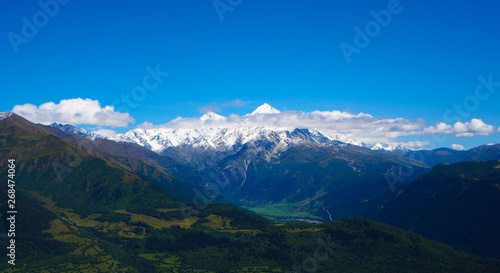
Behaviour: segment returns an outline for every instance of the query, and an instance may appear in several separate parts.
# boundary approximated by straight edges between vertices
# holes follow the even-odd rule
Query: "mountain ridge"
[[[380,209],[380,215],[374,219],[420,234],[429,239],[440,241],[461,250],[487,257],[500,258],[500,236],[498,232],[500,225],[499,217],[500,213],[500,159],[490,161],[478,161],[460,162],[452,164],[444,163],[436,165],[431,172],[420,177],[400,192],[397,197]]]

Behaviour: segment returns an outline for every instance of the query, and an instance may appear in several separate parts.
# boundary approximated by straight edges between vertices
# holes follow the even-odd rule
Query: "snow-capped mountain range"
[[[70,124],[51,123],[49,126],[60,129],[60,130],[73,133],[79,136],[94,140],[97,138],[104,138],[106,137],[100,135],[93,132],[90,132],[82,128],[79,128],[71,124]]]
[[[383,143],[367,144],[360,142],[341,134],[332,135],[315,129],[304,129],[300,131],[310,136],[306,137],[302,134],[293,134],[293,130],[301,128],[289,128],[276,126],[272,127],[253,123],[249,118],[269,118],[281,112],[266,103],[249,114],[243,116],[240,122],[234,123],[225,122],[230,118],[209,111],[199,118],[193,120],[198,126],[194,128],[179,128],[157,127],[144,129],[140,128],[134,128],[125,133],[107,138],[115,141],[136,143],[155,152],[160,153],[171,147],[190,146],[197,149],[205,149],[219,151],[230,151],[236,146],[240,146],[250,142],[265,139],[278,144],[279,150],[284,150],[290,145],[309,142],[325,145],[353,145],[365,147],[374,150],[393,151],[409,151],[404,146]],[[91,139],[100,138],[106,138],[93,132],[67,124],[52,123],[51,126]]]
[[[310,137],[306,138],[300,137],[296,134],[292,134],[293,129],[282,127],[270,127],[261,125],[257,125],[247,120],[228,126],[228,123],[217,123],[228,118],[209,111],[199,118],[200,128],[180,129],[167,128],[133,129],[124,134],[118,135],[110,139],[117,141],[130,142],[138,144],[159,153],[168,148],[186,145],[192,146],[197,148],[214,149],[220,151],[230,150],[233,146],[245,144],[260,139],[266,139],[279,144],[281,148],[285,148],[291,144],[297,144],[306,141],[325,144],[350,144],[360,146],[365,145],[344,135],[328,135],[313,129],[302,130],[309,133]],[[242,118],[259,115],[271,115],[280,113],[281,112],[267,104],[264,104],[251,113]]]

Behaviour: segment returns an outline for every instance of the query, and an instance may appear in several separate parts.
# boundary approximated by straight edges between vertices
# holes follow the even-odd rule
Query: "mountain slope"
[[[179,201],[167,192],[141,178],[134,173],[104,158],[93,155],[84,150],[71,145],[55,135],[45,130],[42,126],[36,125],[14,114],[6,119],[0,121],[0,170],[3,174],[7,167],[7,159],[16,159],[16,187],[20,189],[37,191],[47,196],[51,196],[61,205],[89,213],[107,211],[115,208],[132,206],[143,207],[154,206],[173,207],[178,205]]]
[[[15,197],[17,214],[15,214],[16,222],[15,237],[8,237],[4,231],[10,230],[10,222],[6,220],[10,215],[5,212],[12,210],[8,208],[8,187],[0,180],[0,229],[5,237],[0,240],[2,248],[6,249],[11,238],[16,241],[16,260],[23,259],[26,263],[34,265],[48,261],[53,261],[70,250],[70,245],[58,241],[52,240],[49,235],[42,232],[51,227],[50,222],[57,218],[56,214],[44,208],[36,202],[17,192]],[[4,272],[10,266],[4,258],[0,266],[0,271]]]
[[[500,258],[500,205],[500,161],[490,161],[486,162],[463,162],[452,164],[443,164],[435,166],[432,172],[421,177],[407,187],[399,196],[384,207],[378,220],[383,221],[420,234],[427,238],[441,241],[459,249],[480,255]]]
[[[389,183],[384,174],[395,166],[405,166],[414,170],[413,177],[407,177],[409,181],[418,175],[427,172],[425,166],[397,156],[371,151],[366,148],[343,144],[326,146],[319,142],[304,142],[295,144],[282,152],[275,152],[278,143],[265,139],[259,141],[245,144],[238,152],[223,159],[203,171],[208,177],[212,178],[219,191],[245,207],[254,211],[282,221],[293,219],[300,220],[320,220],[325,221],[362,214],[363,207],[366,202],[385,192],[390,192],[403,185]],[[307,131],[295,130],[294,134],[302,134],[305,139],[309,136]]]
[[[69,132],[70,132],[76,135],[93,140],[99,138],[105,138],[93,132],[90,132],[82,128],[77,128],[76,126],[69,124],[65,124],[53,123],[48,126],[44,127],[47,129],[52,128],[56,128],[62,131]]]
[[[68,126],[62,127],[45,126],[44,128],[76,146],[82,147],[87,151],[96,155],[103,156],[126,168],[147,180],[163,188],[176,197],[186,202],[191,203],[197,194],[204,191],[202,186],[209,184],[205,177],[194,169],[184,164],[178,162],[168,157],[162,156],[136,144],[123,142],[120,143],[102,138],[97,138],[93,140],[73,134],[73,128],[68,132],[60,130],[61,128],[68,129]],[[215,203],[229,203],[230,201],[205,191],[207,196]]]

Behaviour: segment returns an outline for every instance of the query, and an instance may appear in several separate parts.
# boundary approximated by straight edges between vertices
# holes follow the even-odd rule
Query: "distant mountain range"
[[[223,121],[230,119],[212,112],[208,112],[198,119],[193,120],[197,124],[196,128],[165,128],[161,127],[148,129],[133,129],[126,133],[110,138],[116,141],[131,142],[143,146],[161,154],[170,148],[183,147],[188,146],[197,149],[201,149],[220,152],[233,151],[244,144],[264,138],[270,140],[280,143],[278,150],[284,150],[289,145],[300,142],[307,141],[317,142],[325,144],[349,144],[363,146],[364,144],[343,135],[328,135],[317,130],[301,130],[310,132],[311,138],[303,140],[302,135],[290,134],[297,128],[275,127],[269,127],[261,125],[257,125],[249,120],[250,118],[258,116],[262,118],[267,118],[280,112],[267,104],[264,104],[251,113],[243,117],[243,121],[229,125]],[[190,160],[186,157],[185,162]]]
[[[464,161],[482,161],[495,160],[500,159],[500,144],[490,144],[486,145],[482,145],[468,150],[460,151],[455,150],[446,148],[441,148],[430,150],[411,151],[405,154],[406,157],[412,158],[425,163],[429,166],[434,166],[441,163],[454,163]]]

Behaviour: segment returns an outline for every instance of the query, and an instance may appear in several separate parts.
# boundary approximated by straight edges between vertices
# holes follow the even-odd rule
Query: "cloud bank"
[[[113,106],[108,106],[102,107],[98,100],[75,98],[77,99],[70,99],[62,100],[58,103],[50,102],[45,103],[38,106],[32,104],[16,105],[11,111],[35,123],[48,124],[55,122],[60,123],[67,123],[75,125],[85,124],[86,125],[93,125],[115,127],[124,127],[135,120],[127,113],[116,112]]]
[[[449,125],[445,123],[441,122],[434,126],[430,126],[424,129],[424,133],[432,135],[437,134],[453,134],[458,137],[464,137],[483,136],[492,134],[498,131],[494,126],[486,124],[482,120],[478,119],[473,119],[469,122],[457,122],[453,125]]]
[[[317,111],[311,112],[289,111],[273,114],[262,114],[238,116],[233,114],[222,120],[207,120],[203,121],[198,118],[177,118],[163,125],[154,125],[148,122],[141,124],[139,128],[148,129],[157,128],[180,129],[193,129],[213,127],[236,127],[242,124],[251,124],[271,128],[284,128],[290,130],[297,128],[304,129],[315,129],[327,136],[342,135],[369,144],[381,143],[400,144],[413,149],[421,148],[430,144],[425,141],[403,141],[397,140],[398,137],[411,136],[420,137],[431,136],[439,134],[454,135],[458,137],[467,137],[482,136],[497,133],[500,129],[485,123],[479,119],[473,119],[467,122],[457,122],[453,124],[447,124],[442,122],[432,125],[423,119],[385,118],[377,117],[364,113],[357,113],[333,110],[335,111]]]

